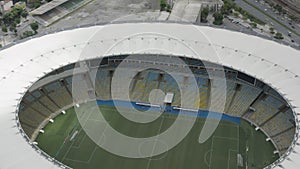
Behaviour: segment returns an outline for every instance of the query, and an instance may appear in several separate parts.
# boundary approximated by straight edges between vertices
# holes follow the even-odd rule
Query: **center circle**
[[[160,89],[155,89],[151,90],[151,91],[149,95],[149,102],[154,105],[162,105],[164,101],[165,95],[165,93]]]

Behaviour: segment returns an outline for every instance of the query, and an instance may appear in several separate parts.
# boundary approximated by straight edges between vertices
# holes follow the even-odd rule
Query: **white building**
[[[11,0],[3,0],[5,1],[0,1],[0,11],[3,13],[7,11],[11,10],[11,8],[13,5],[13,1]]]

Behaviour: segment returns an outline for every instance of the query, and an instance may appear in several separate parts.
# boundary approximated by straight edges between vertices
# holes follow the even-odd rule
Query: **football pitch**
[[[74,108],[70,108],[65,115],[61,114],[54,119],[55,123],[49,123],[44,129],[45,133],[39,135],[36,140],[40,148],[51,156],[65,164],[75,169],[244,169],[248,163],[248,169],[260,169],[278,159],[278,155],[272,154],[275,149],[272,143],[265,141],[266,137],[261,131],[255,131],[254,127],[242,119],[240,125],[227,121],[221,121],[213,135],[205,142],[200,144],[198,141],[201,130],[205,122],[206,118],[197,118],[193,127],[186,137],[177,146],[162,154],[147,158],[128,158],[119,156],[111,153],[103,149],[92,141],[82,128],[77,118]],[[119,114],[115,107],[109,106],[99,106],[106,121],[115,129],[119,132],[125,135],[138,138],[142,138],[154,136],[167,130],[173,124],[178,115],[164,113],[152,122],[143,124],[130,121]],[[87,117],[87,123],[91,123],[98,119],[92,114]],[[86,106],[90,106],[87,102]]]

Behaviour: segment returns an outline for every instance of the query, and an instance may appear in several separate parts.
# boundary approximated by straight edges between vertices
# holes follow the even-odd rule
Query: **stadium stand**
[[[71,95],[70,95],[65,87],[62,86],[55,91],[57,92],[53,92],[48,94],[51,99],[55,101],[58,106],[62,108],[67,105],[70,105],[72,103],[72,99]]]
[[[258,96],[262,90],[248,85],[247,84],[243,84],[237,83],[235,94],[233,97],[232,104],[228,110],[228,112],[227,113],[234,116],[240,116],[248,109],[251,104]]]
[[[285,152],[293,139],[295,131],[295,125],[293,112],[287,105],[282,96],[273,89],[258,80],[253,84],[243,82],[237,78],[237,72],[227,68],[224,70],[226,79],[225,84],[219,79],[222,75],[218,72],[213,72],[212,77],[208,77],[208,72],[203,68],[204,64],[198,60],[186,59],[182,59],[185,63],[189,64],[196,80],[197,87],[200,95],[198,99],[192,103],[190,108],[206,110],[210,108],[210,101],[211,97],[220,98],[226,98],[223,113],[233,116],[244,118],[258,126],[269,136],[278,149],[280,154]],[[111,100],[111,86],[114,70],[126,56],[117,56],[103,60],[101,64],[97,61],[88,61],[89,68],[95,75],[94,85],[91,74],[82,72],[69,76],[59,78],[38,88],[27,93],[24,97],[20,108],[19,117],[22,127],[30,138],[40,127],[40,125],[48,118],[63,108],[79,101],[91,98],[90,91],[95,91],[98,100]],[[136,73],[134,77],[128,77],[133,79],[130,84],[130,101],[141,102],[149,102],[149,95],[153,89],[159,89],[166,93],[174,93],[174,99],[171,106],[181,106],[181,93],[189,97],[194,93],[192,86],[193,82],[190,74],[178,64],[182,64],[182,62],[176,61],[171,66],[164,62],[171,62],[174,58],[167,56],[163,59],[153,56],[150,61],[143,62],[133,59],[127,60],[126,66],[121,68],[121,72],[127,72],[130,68]],[[152,69],[148,69],[138,72],[138,68],[145,64],[155,64],[167,65],[166,70],[172,72],[172,76],[168,73],[160,70]],[[72,64],[71,68],[62,69],[44,78],[58,75],[75,68]],[[212,70],[218,71],[213,64],[208,63],[207,66]],[[216,107],[223,107],[220,100]],[[124,76],[120,75],[120,78],[129,78]],[[180,92],[179,86],[182,86],[182,91]],[[120,94],[115,98],[122,98]],[[75,95],[75,100],[71,97]]]
[[[97,95],[100,98],[98,99],[107,100],[110,98],[108,94],[109,93],[109,89],[108,86],[110,85],[109,76],[109,70],[102,70],[104,71],[99,71],[96,73],[95,84],[95,91]]]
[[[26,110],[23,110],[22,114],[20,114],[19,119],[20,117],[20,121],[22,125],[22,126],[26,127],[28,133],[26,133],[30,136],[31,136],[39,125],[45,118],[38,113],[34,111],[33,112],[31,108],[26,108]]]
[[[251,106],[256,110],[254,114],[253,112],[250,117],[248,117],[251,121],[255,121],[259,126],[279,111],[279,108],[284,104],[271,96],[266,96],[264,99],[258,100]]]
[[[275,143],[281,154],[283,154],[290,145],[293,139],[295,131],[295,127],[291,128],[283,133],[277,136],[273,137],[272,138]]]
[[[270,136],[275,135],[281,132],[294,126],[289,120],[290,120],[288,116],[288,115],[285,114],[281,112],[275,116],[268,122],[263,125],[262,127]]]
[[[41,103],[42,102],[45,106],[46,104],[48,108],[50,108],[51,111],[54,112],[60,108],[54,101],[49,98],[50,97],[46,95],[44,96],[43,96],[39,99]]]

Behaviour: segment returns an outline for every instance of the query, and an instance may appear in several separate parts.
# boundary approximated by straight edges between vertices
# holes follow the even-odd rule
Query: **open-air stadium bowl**
[[[2,138],[0,142],[1,149],[0,154],[1,159],[0,168],[58,168],[64,165],[46,155],[35,145],[31,142],[23,131],[19,122],[18,116],[19,104],[27,90],[38,80],[54,70],[64,66],[84,60],[108,56],[136,54],[154,54],[180,56],[216,63],[245,73],[269,85],[282,95],[294,112],[296,127],[294,139],[289,149],[274,163],[268,167],[273,168],[281,168],[296,169],[300,164],[299,145],[298,136],[299,128],[298,115],[300,103],[300,98],[298,92],[300,88],[300,69],[298,65],[300,60],[300,51],[285,45],[258,37],[228,30],[188,24],[172,23],[114,23],[116,24],[100,25],[69,30],[34,38],[12,46],[0,51],[0,92],[1,96],[0,131]],[[93,49],[85,51],[86,47]]]

